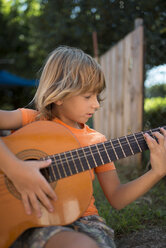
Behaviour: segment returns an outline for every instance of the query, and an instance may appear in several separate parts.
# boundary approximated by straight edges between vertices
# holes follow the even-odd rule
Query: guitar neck
[[[131,156],[144,151],[148,149],[148,147],[144,138],[144,132],[137,132],[139,133],[132,134],[100,143],[88,146],[57,154],[46,157],[45,159],[51,158],[52,164],[47,168],[42,170],[42,172],[46,178],[49,182],[53,182],[60,179],[97,167],[123,158]],[[149,135],[153,137],[153,132],[160,132],[160,128],[156,128],[145,132],[149,134]],[[166,125],[162,128],[166,129]]]

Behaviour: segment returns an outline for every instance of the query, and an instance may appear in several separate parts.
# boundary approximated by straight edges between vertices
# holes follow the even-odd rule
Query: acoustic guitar
[[[101,165],[130,156],[148,149],[148,147],[143,136],[143,132],[137,133],[100,143],[84,147],[80,147],[79,143],[74,135],[68,129],[61,125],[50,121],[37,121],[25,126],[8,136],[1,138],[7,146],[18,158],[25,160],[43,160],[51,158],[52,162],[49,167],[41,170],[42,173],[54,189],[56,193],[58,200],[53,204],[55,209],[53,213],[49,213],[41,204],[42,218],[37,218],[35,214],[29,216],[25,214],[20,195],[8,177],[0,170],[0,248],[8,248],[19,235],[28,228],[34,227],[54,225],[66,225],[81,217],[88,207],[92,196],[92,183],[90,169],[94,168]],[[151,135],[155,131],[161,131],[157,128],[146,132]]]

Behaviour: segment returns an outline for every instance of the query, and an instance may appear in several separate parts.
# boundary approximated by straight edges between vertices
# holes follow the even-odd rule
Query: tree
[[[31,15],[30,17],[29,12],[30,7],[34,1],[27,1],[30,5],[23,5],[22,2],[17,0],[13,1],[7,1],[4,5],[4,1],[0,0],[0,23],[1,33],[0,46],[1,62],[5,59],[6,63],[0,63],[0,69],[6,69],[21,76],[25,77],[30,78],[34,77],[36,70],[34,66],[33,60],[30,55],[29,46],[29,35]],[[24,4],[26,4],[26,0],[25,2]]]
[[[162,52],[166,44],[166,30],[164,21],[166,2],[154,0],[150,1],[136,0],[125,1],[103,0],[94,0],[90,1],[86,0],[76,0],[70,1],[64,0],[58,1],[49,0],[51,1],[41,1],[41,15],[36,18],[32,27],[31,34],[33,38],[33,43],[38,44],[36,49],[45,50],[47,52],[51,50],[57,45],[64,44],[80,47],[85,51],[93,55],[92,34],[94,30],[98,32],[99,50],[99,54],[103,54],[107,50],[133,29],[134,20],[139,17],[143,18],[145,27],[146,47],[146,63],[149,67],[163,63],[165,59]]]
[[[134,20],[139,17],[143,18],[145,30],[145,64],[147,70],[153,66],[165,63],[165,59],[164,52],[166,44],[165,12],[166,6],[166,1],[162,0],[153,0],[149,1],[139,0],[84,0],[11,0],[0,0],[0,26],[1,30],[0,49],[1,59],[6,59],[15,63],[11,64],[1,64],[0,69],[6,69],[21,76],[29,78],[36,78],[38,72],[42,65],[43,61],[49,52],[59,45],[67,45],[79,47],[93,56],[92,32],[96,30],[98,37],[99,56],[104,53],[121,39],[129,32],[133,30]]]
[[[9,68],[29,77],[36,74],[35,73],[40,67],[43,60],[51,50],[60,45],[67,45],[76,46],[93,55],[92,32],[97,30],[98,38],[99,55],[101,55],[133,29],[135,19],[139,17],[143,18],[145,29],[146,55],[145,63],[147,68],[164,63],[165,63],[164,50],[166,43],[165,12],[166,4],[165,0],[153,0],[149,1],[137,0],[121,1],[123,0],[70,0],[72,1],[64,0],[26,0],[22,1],[17,0],[13,1],[5,1],[10,7],[6,15],[0,4],[1,22],[5,28],[2,35],[4,42],[0,41],[1,53],[6,58],[14,58],[18,63]],[[0,0],[0,3],[5,2]]]

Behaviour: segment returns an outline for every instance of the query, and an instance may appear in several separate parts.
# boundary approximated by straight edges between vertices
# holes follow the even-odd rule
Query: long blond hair
[[[34,97],[34,100],[36,108],[39,112],[40,117],[43,117],[49,120],[51,120],[55,117],[52,111],[52,107],[55,102],[63,99],[72,95],[85,93],[86,92],[91,91],[98,94],[102,92],[105,87],[105,82],[104,75],[99,64],[89,55],[85,53],[81,50],[76,48],[65,46],[60,46],[53,51],[48,57],[44,66],[42,72],[40,79],[38,88]]]

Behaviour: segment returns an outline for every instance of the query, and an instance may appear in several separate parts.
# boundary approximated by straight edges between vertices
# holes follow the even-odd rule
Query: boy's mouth
[[[93,113],[88,113],[88,116],[91,117],[93,116]]]

